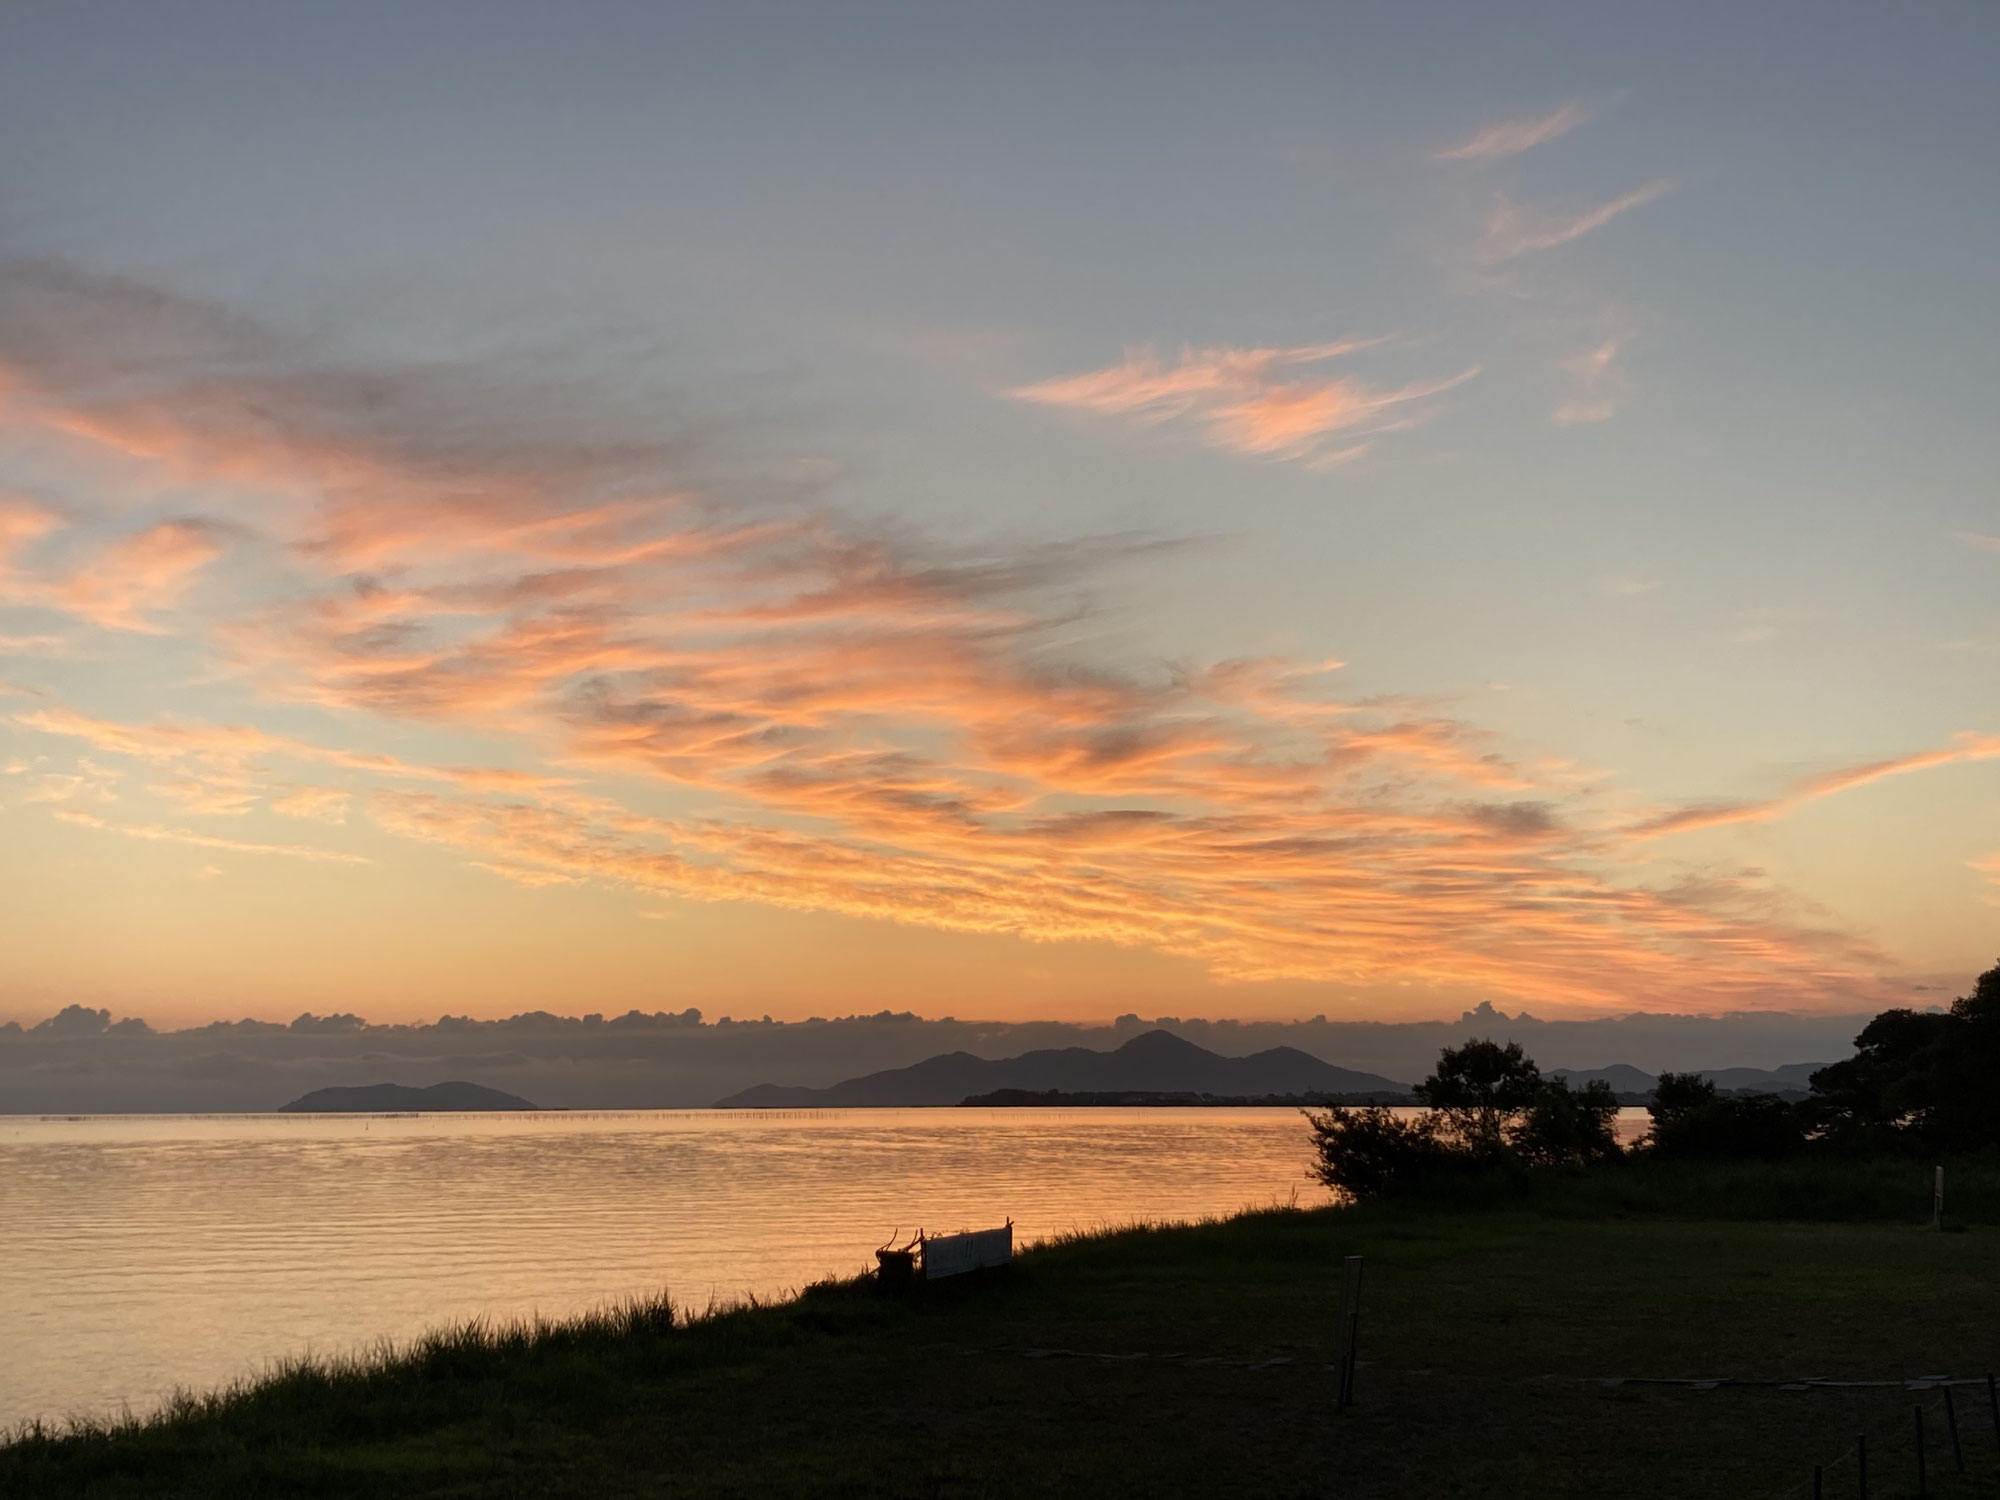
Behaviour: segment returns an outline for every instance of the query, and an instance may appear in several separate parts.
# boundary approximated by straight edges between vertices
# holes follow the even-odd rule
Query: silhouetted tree
[[[1861,1143],[1871,1138],[1901,1139],[1941,1149],[1966,1150],[2000,1144],[2000,1110],[1995,1109],[1992,1092],[2000,1073],[2000,964],[1978,977],[1972,994],[1960,998],[1944,1013],[1894,1009],[1878,1014],[1856,1038],[1856,1056],[1816,1072],[1811,1079],[1813,1119],[1830,1137]]]
[[[1506,1145],[1506,1127],[1511,1118],[1530,1107],[1544,1086],[1538,1067],[1517,1041],[1502,1045],[1489,1040],[1474,1040],[1455,1048],[1442,1049],[1436,1070],[1414,1090],[1420,1100],[1444,1117],[1445,1128],[1462,1148],[1479,1157],[1499,1159]]]
[[[1563,1078],[1542,1079],[1533,1099],[1508,1130],[1509,1146],[1526,1164],[1548,1167],[1584,1167],[1620,1155],[1614,1124],[1619,1107],[1616,1094],[1604,1080],[1594,1080],[1574,1091]]]

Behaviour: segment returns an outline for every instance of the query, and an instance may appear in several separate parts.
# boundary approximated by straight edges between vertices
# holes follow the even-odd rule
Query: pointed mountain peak
[[[1217,1055],[1165,1029],[1153,1029],[1129,1040],[1116,1049],[1115,1055],[1156,1059],[1212,1058]]]

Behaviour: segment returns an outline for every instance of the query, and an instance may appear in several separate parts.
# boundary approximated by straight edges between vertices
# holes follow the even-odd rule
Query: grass
[[[1421,1204],[1256,1213],[1219,1223],[1079,1237],[1024,1253],[1014,1267],[883,1298],[863,1283],[815,1287],[793,1301],[688,1319],[658,1300],[540,1329],[458,1327],[402,1352],[338,1364],[300,1363],[218,1397],[185,1399],[147,1422],[24,1434],[0,1450],[0,1495],[15,1496],[973,1496],[1036,1494],[1420,1497],[1779,1496],[1803,1490],[1815,1461],[1828,1463],[1827,1500],[1854,1494],[1852,1462],[1833,1463],[1867,1431],[1875,1500],[1914,1493],[1912,1406],[1927,1408],[1933,1495],[1991,1494],[2000,1482],[2000,1449],[1982,1388],[1961,1388],[1957,1410],[1970,1473],[1953,1472],[1938,1392],[1605,1385],[1618,1376],[1873,1379],[1980,1375],[2000,1361],[2000,1228],[1942,1235],[1922,1229],[1928,1184],[1902,1164],[1819,1203],[1819,1220],[1717,1217],[1727,1204],[1788,1204],[1824,1185],[1799,1166],[1727,1169],[1702,1196],[1697,1175],[1617,1173],[1550,1185],[1484,1210]],[[1367,1257],[1357,1407],[1336,1416],[1326,1363],[1340,1256]],[[1861,1213],[1892,1187],[1898,1218]]]
[[[1931,1213],[1933,1162],[1910,1156],[1847,1156],[1828,1153],[1777,1161],[1662,1161],[1640,1153],[1585,1173],[1443,1182],[1429,1206],[1447,1209],[1525,1206],[1550,1215],[1591,1218],[1640,1214],[1706,1219],[1921,1222]],[[1946,1162],[1948,1222],[2000,1225],[2000,1158],[1987,1153]]]

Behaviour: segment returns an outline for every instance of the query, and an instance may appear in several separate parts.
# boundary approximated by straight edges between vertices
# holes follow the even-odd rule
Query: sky
[[[2000,519],[1995,436],[2000,18],[1990,7],[1259,5],[215,5],[14,7],[0,58],[0,1020],[86,1003],[168,1024],[349,1009],[375,1020],[641,1008],[798,1017],[890,1008],[993,1018],[1444,1016],[1482,999],[1548,1016],[1936,1004],[2000,952]]]

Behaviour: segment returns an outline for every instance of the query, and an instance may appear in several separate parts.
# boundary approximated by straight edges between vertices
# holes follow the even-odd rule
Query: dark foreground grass
[[[1834,1462],[1868,1431],[1875,1500],[1914,1493],[1912,1406],[1927,1409],[1932,1495],[1992,1494],[2000,1485],[2000,1447],[1982,1386],[1957,1391],[1967,1476],[1954,1472],[1939,1392],[1606,1385],[1619,1376],[1871,1379],[1980,1375],[2000,1361],[2000,1230],[1925,1231],[1923,1188],[1900,1221],[1807,1223],[1637,1214],[1590,1199],[1606,1185],[1543,1189],[1509,1207],[1473,1212],[1412,1205],[1257,1213],[1214,1225],[1130,1231],[1035,1249],[1009,1269],[882,1298],[863,1284],[817,1287],[794,1301],[687,1321],[657,1302],[542,1331],[456,1329],[393,1358],[340,1366],[294,1365],[251,1387],[118,1428],[28,1435],[0,1450],[0,1496],[1017,1496],[1025,1494],[1485,1497],[1753,1497],[1803,1493],[1813,1462],[1828,1463],[1827,1497],[1855,1495],[1852,1461]],[[1367,1256],[1358,1407],[1336,1416],[1327,1362],[1340,1256]],[[1653,1180],[1651,1207],[1690,1191],[1668,1176]]]

